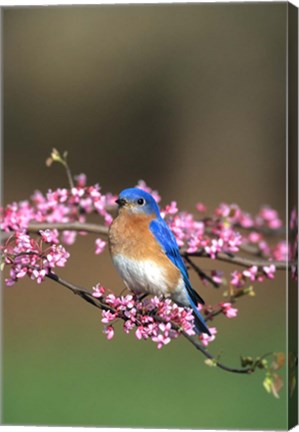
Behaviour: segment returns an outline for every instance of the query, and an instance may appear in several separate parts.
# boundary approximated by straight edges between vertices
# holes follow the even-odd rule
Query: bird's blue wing
[[[194,303],[199,303],[204,304],[204,301],[192,287],[190,282],[186,267],[182,258],[180,254],[178,246],[175,237],[166,223],[162,218],[154,219],[150,224],[150,230],[157,240],[162,247],[164,251],[167,256],[172,262],[180,271],[182,275],[185,285],[189,295]]]
[[[162,247],[164,251],[167,256],[180,271],[185,281],[185,277],[188,281],[188,276],[186,268],[183,260],[180,254],[178,246],[174,236],[170,230],[166,223],[163,219],[154,219],[150,224],[150,230],[158,242]]]
[[[167,256],[172,262],[180,271],[183,278],[189,301],[193,311],[195,322],[195,327],[198,334],[203,332],[211,335],[209,330],[203,318],[198,310],[197,305],[199,303],[204,304],[204,301],[199,295],[192,287],[189,279],[186,267],[182,258],[180,254],[178,246],[175,238],[170,229],[166,223],[162,218],[154,219],[150,224],[150,230],[156,239],[163,249]]]

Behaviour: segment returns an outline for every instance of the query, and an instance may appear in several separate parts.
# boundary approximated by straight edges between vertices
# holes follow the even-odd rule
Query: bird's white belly
[[[122,255],[113,255],[113,261],[126,286],[132,291],[137,292],[147,293],[160,296],[161,295],[165,296],[169,295],[169,288],[165,274],[165,272],[162,267],[152,260],[147,260],[139,261],[131,258],[127,258]]]

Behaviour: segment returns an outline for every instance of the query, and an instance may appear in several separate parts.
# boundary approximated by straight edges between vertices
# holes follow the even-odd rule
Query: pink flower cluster
[[[102,216],[106,225],[109,225],[112,221],[112,217],[109,211],[115,204],[116,196],[109,194],[102,194],[99,185],[86,186],[86,177],[83,173],[75,177],[76,182],[76,186],[71,189],[59,188],[53,191],[49,190],[45,195],[39,191],[35,192],[29,201],[24,201],[7,205],[4,209],[0,208],[0,228],[4,231],[18,231],[25,232],[30,222],[49,223],[59,223],[78,222],[82,223],[86,222],[86,216],[92,213],[98,214]],[[74,244],[78,232],[65,230],[62,235],[62,241],[66,244]],[[102,252],[105,246],[104,242],[99,239],[96,242],[96,253],[98,254]]]
[[[252,266],[243,271],[234,271],[231,275],[230,284],[238,288],[243,287],[247,281],[253,282],[257,281],[258,282],[264,282],[265,279],[274,279],[276,271],[274,264],[271,264],[270,260],[268,266],[263,266],[261,270],[256,266]]]
[[[215,259],[218,253],[222,252],[227,253],[233,253],[238,251],[240,246],[242,243],[242,237],[239,232],[235,231],[233,228],[213,219],[207,220],[206,222],[194,220],[194,216],[185,212],[179,214],[170,221],[170,226],[177,238],[179,244],[182,246],[186,245],[187,252],[190,253],[200,252],[205,254],[213,259]]]
[[[235,204],[230,205],[223,203],[215,209],[213,217],[198,220],[193,214],[186,212],[179,212],[176,202],[172,202],[171,204],[162,209],[161,214],[166,220],[175,236],[179,246],[186,249],[189,254],[197,253],[204,254],[215,260],[219,253],[229,254],[238,252],[241,246],[251,244],[257,247],[257,251],[260,255],[271,258],[280,260],[284,260],[287,255],[287,250],[285,242],[279,242],[271,248],[265,240],[263,233],[258,231],[264,228],[275,230],[279,229],[282,223],[278,216],[277,212],[269,207],[263,207],[255,217],[243,211]],[[206,212],[206,207],[201,202],[196,205],[199,212]],[[243,229],[248,230],[250,227],[253,231],[241,234],[238,230]]]
[[[262,207],[256,216],[251,216],[249,213],[242,210],[240,208],[237,204],[231,204],[221,203],[214,211],[215,216],[227,221],[230,224],[239,226],[243,228],[262,228],[260,227],[268,228],[272,230],[277,230],[282,226],[282,222],[279,216],[277,211],[273,209],[269,206]]]
[[[202,343],[205,347],[209,345],[209,343],[215,340],[217,332],[217,329],[215,327],[211,327],[209,328],[211,335],[211,336],[205,333],[203,333],[200,335],[200,339]]]
[[[41,236],[40,239],[33,239],[23,232],[17,231],[6,242],[1,248],[3,262],[10,266],[9,278],[5,279],[6,285],[11,286],[26,275],[40,283],[44,280],[47,274],[56,267],[64,267],[69,256],[69,254],[62,245],[59,244],[57,230],[46,230],[40,232]]]
[[[220,312],[221,312],[228,318],[233,318],[237,317],[238,313],[238,309],[233,307],[231,302],[223,302],[214,306],[210,305],[207,305],[203,308],[201,305],[200,309],[202,309],[206,317],[209,317],[209,319],[213,320],[214,316],[213,315],[216,311],[216,316]]]
[[[105,324],[104,332],[109,340],[114,336],[114,323],[117,318],[124,319],[123,328],[126,333],[134,332],[138,340],[144,339],[145,340],[150,339],[157,344],[157,348],[159,349],[168,344],[171,340],[176,338],[183,332],[190,336],[195,335],[194,326],[194,318],[191,309],[181,307],[169,300],[156,297],[148,298],[141,300],[131,294],[117,297],[112,293],[106,294],[104,289],[101,285],[97,285],[94,289],[93,296],[101,300],[102,305],[108,308],[102,311],[102,323]],[[200,338],[205,346],[210,342],[215,339],[216,329],[211,329],[212,336],[200,334]]]

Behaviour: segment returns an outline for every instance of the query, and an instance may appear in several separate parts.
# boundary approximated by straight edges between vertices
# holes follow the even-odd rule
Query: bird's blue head
[[[153,197],[148,193],[140,189],[136,188],[129,188],[124,190],[120,193],[118,198],[116,201],[120,209],[136,214],[143,214],[150,215],[155,214],[158,218],[160,214],[158,205]]]

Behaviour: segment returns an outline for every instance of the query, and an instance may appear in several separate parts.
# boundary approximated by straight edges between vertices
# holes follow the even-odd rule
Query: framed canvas
[[[298,105],[298,9],[289,2],[132,4],[46,7],[2,7],[2,150],[3,188],[1,214],[2,260],[2,425],[26,425],[204,429],[287,429],[297,425],[297,345]]]

